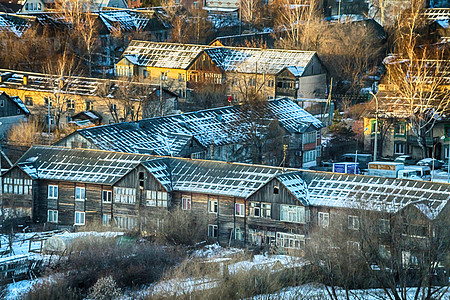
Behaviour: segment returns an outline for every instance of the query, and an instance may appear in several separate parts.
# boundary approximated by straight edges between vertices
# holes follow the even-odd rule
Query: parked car
[[[404,163],[404,165],[415,165],[417,162],[417,160],[413,158],[409,155],[401,155],[394,159],[395,162]]]
[[[444,164],[444,162],[440,160],[430,158],[426,158],[421,160],[417,163],[417,165],[422,166],[427,166],[431,168],[433,168],[433,159],[434,161],[434,169],[441,169]]]

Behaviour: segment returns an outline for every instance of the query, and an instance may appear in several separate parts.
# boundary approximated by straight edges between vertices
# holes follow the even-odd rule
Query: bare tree
[[[402,18],[398,20],[396,38],[396,51],[397,55],[385,60],[387,72],[386,80],[388,93],[382,100],[384,110],[391,110],[396,116],[406,118],[410,126],[411,132],[416,136],[418,144],[422,151],[422,156],[427,157],[426,137],[440,118],[448,113],[450,102],[450,91],[446,86],[446,79],[449,73],[449,62],[443,56],[443,51],[425,46],[419,47],[421,37],[418,33],[425,22],[423,14],[423,5],[421,1],[413,0],[408,8],[403,11]]]

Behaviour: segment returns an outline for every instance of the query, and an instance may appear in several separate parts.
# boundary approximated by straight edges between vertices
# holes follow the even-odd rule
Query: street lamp
[[[378,160],[377,159],[377,148],[378,130],[378,100],[376,96],[373,92],[369,91],[369,94],[371,94],[375,100],[376,104],[376,115],[375,132],[374,150],[374,161]]]

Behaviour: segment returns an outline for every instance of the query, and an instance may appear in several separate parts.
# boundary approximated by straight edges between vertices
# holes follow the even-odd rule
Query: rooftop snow
[[[142,161],[152,159],[152,156],[136,154],[121,153],[82,149],[73,149],[45,146],[33,146],[20,158],[16,165],[29,175],[34,179],[41,179],[65,181],[72,181],[103,184],[113,184]]]
[[[310,51],[280,50],[252,48],[226,47],[219,47],[189,44],[161,43],[133,40],[129,45],[123,54],[131,63],[143,66],[180,69],[187,69],[203,50],[208,55],[217,66],[225,71],[248,73],[275,74],[287,67],[293,66],[299,68],[305,68],[316,52]]]
[[[99,126],[76,131],[94,144],[100,149],[107,150],[164,155],[177,155],[193,136],[202,146],[233,144],[248,139],[248,131],[246,129],[251,123],[246,123],[239,106],[225,107],[157,118],[144,119],[140,121],[131,123],[122,123]],[[311,127],[316,130],[324,126],[321,122],[289,99],[278,99],[269,101],[267,107],[268,114],[260,117],[267,119],[267,124],[260,126],[267,126],[271,120],[278,119],[279,123],[288,131],[292,133],[303,133]]]
[[[167,190],[172,191],[172,190],[189,192],[193,192],[241,197],[246,198],[261,187],[276,175],[282,173],[282,169],[266,166],[251,165],[202,160],[194,160],[174,158],[169,158],[165,159],[157,159],[145,162],[143,164]]]
[[[15,97],[10,97],[12,101],[18,105],[26,114],[30,114],[30,112],[23,102],[18,96],[13,96]]]
[[[21,37],[22,35],[31,25],[28,19],[20,17],[16,15],[12,15],[1,13],[0,16],[0,32],[9,32],[15,34],[17,37]]]

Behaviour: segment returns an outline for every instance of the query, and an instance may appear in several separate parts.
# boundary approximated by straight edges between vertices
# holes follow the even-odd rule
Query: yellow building
[[[194,88],[198,83],[217,84],[226,84],[227,95],[237,100],[241,100],[249,90],[254,89],[260,92],[269,99],[285,96],[292,98],[317,98],[324,95],[327,90],[327,71],[314,51],[308,51],[231,47],[221,47],[201,45],[151,42],[134,40],[129,45],[123,54],[121,59],[115,66],[116,75],[120,77],[130,77],[137,76],[156,84],[160,84],[179,94],[180,98],[184,98],[190,88]]]
[[[5,91],[8,95],[20,97],[32,114],[41,120],[50,121],[52,125],[60,125],[72,121],[72,116],[82,112],[92,112],[101,118],[104,124],[128,121],[139,120],[144,115],[148,103],[146,102],[150,95],[156,92],[159,87],[146,83],[79,77],[62,77],[46,74],[25,72],[9,70],[0,70],[0,91]],[[170,93],[163,93],[164,99],[170,98],[173,102],[176,96]]]

